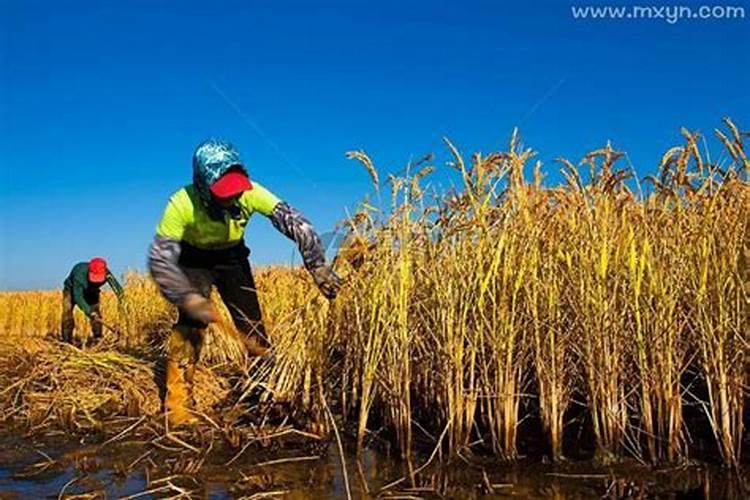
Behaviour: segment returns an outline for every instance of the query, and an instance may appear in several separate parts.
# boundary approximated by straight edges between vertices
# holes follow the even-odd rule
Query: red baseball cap
[[[252,189],[252,185],[248,177],[244,172],[237,170],[230,170],[230,171],[221,176],[217,181],[212,184],[210,189],[213,195],[218,198],[230,198],[240,194],[245,191]]]
[[[89,281],[93,283],[101,283],[105,281],[107,272],[107,263],[102,257],[96,257],[89,260],[88,277]]]

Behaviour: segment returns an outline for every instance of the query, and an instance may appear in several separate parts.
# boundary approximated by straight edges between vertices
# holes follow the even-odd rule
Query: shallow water
[[[79,494],[95,494],[99,497],[117,498],[135,495],[139,498],[173,497],[181,488],[196,498],[224,499],[242,496],[270,498],[346,498],[346,486],[336,445],[312,450],[249,450],[231,465],[226,465],[236,451],[213,452],[197,473],[189,471],[196,454],[164,453],[145,443],[127,443],[104,447],[83,443],[74,445],[60,439],[31,440],[5,436],[0,454],[0,498],[40,498]],[[588,463],[575,463],[556,466],[529,460],[507,463],[487,459],[459,460],[441,467],[428,467],[419,475],[414,486],[407,479],[383,489],[403,476],[400,463],[372,450],[367,450],[359,466],[353,455],[346,455],[348,476],[354,498],[380,497],[401,498],[548,498],[567,499],[590,498],[638,498],[639,493],[651,498],[746,498],[750,480],[747,470],[733,473],[709,466],[653,469],[632,464],[600,469]]]

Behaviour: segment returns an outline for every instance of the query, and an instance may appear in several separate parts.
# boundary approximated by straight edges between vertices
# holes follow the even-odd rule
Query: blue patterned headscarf
[[[193,184],[203,205],[211,212],[215,212],[217,208],[212,201],[210,186],[231,168],[240,168],[247,176],[247,171],[236,148],[229,142],[216,139],[209,139],[200,143],[193,154]]]

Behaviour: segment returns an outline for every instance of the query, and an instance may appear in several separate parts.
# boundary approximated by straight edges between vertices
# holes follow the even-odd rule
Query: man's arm
[[[114,275],[108,269],[106,280],[109,285],[118,297],[118,300],[122,300],[124,292],[123,288]]]
[[[194,288],[187,277],[178,264],[181,250],[180,243],[181,242],[157,235],[151,245],[148,258],[148,264],[151,275],[158,285],[163,295],[171,302],[177,305],[182,305],[188,295],[194,293],[199,294],[198,290]]]
[[[198,293],[178,264],[181,251],[181,242],[183,238],[186,226],[189,222],[190,198],[184,188],[171,196],[163,215],[156,229],[156,234],[149,251],[148,258],[148,266],[152,277],[158,285],[163,295],[171,302],[179,306],[183,306],[187,295]]]
[[[80,285],[82,284],[75,279],[72,284],[72,291],[74,303],[83,311],[86,316],[90,318],[92,311],[91,307],[85,299],[84,294],[84,286]]]
[[[326,265],[324,250],[320,238],[311,224],[300,212],[278,198],[259,184],[255,183],[254,187],[246,196],[245,200],[251,210],[256,211],[268,217],[276,229],[296,243],[298,247],[306,268],[311,274],[315,282],[323,294],[329,299],[335,298],[341,285],[341,280],[330,266]]]
[[[296,243],[298,247],[306,269],[312,271],[325,265],[325,256],[320,238],[309,221],[297,210],[285,202],[281,201],[275,205],[275,206],[268,217],[276,229]]]

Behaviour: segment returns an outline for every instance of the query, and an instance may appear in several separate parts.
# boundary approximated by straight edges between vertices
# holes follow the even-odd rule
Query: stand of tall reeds
[[[676,462],[689,458],[692,445],[686,407],[702,407],[723,462],[731,466],[740,462],[750,375],[749,345],[750,167],[742,141],[747,135],[726,119],[726,132],[716,131],[727,155],[721,164],[711,161],[697,134],[683,130],[684,144],[667,151],[645,194],[630,168],[621,167],[626,157],[609,144],[584,156],[577,165],[561,158],[563,183],[555,187],[543,184],[540,163],[534,166],[532,179],[525,174],[534,155],[513,132],[506,151],[466,159],[448,140],[450,189],[436,189],[430,157],[410,165],[403,177],[388,176],[389,200],[382,204],[380,176],[372,160],[362,150],[348,153],[369,172],[379,203],[366,202],[342,224],[348,234],[334,262],[346,285],[331,304],[319,294],[306,270],[271,268],[258,271],[256,281],[273,350],[266,358],[247,361],[236,335],[227,335],[228,311],[221,306],[223,321],[209,329],[202,355],[206,363],[240,365],[244,378],[240,400],[284,401],[291,410],[326,427],[332,420],[327,408],[340,412],[361,450],[371,440],[390,441],[414,481],[416,451],[426,447],[455,456],[478,449],[508,460],[518,456],[519,423],[536,410],[554,460],[567,454],[563,444],[574,395],[586,401],[585,418],[591,421],[597,457],[606,462],[628,456],[651,462]],[[103,295],[104,317],[121,335],[111,344],[132,354],[170,328],[175,315],[148,277],[132,273],[125,281],[125,302],[120,308],[109,291]],[[59,336],[60,292],[0,293],[0,334],[4,336]],[[76,335],[85,336],[89,326],[78,311]]]

